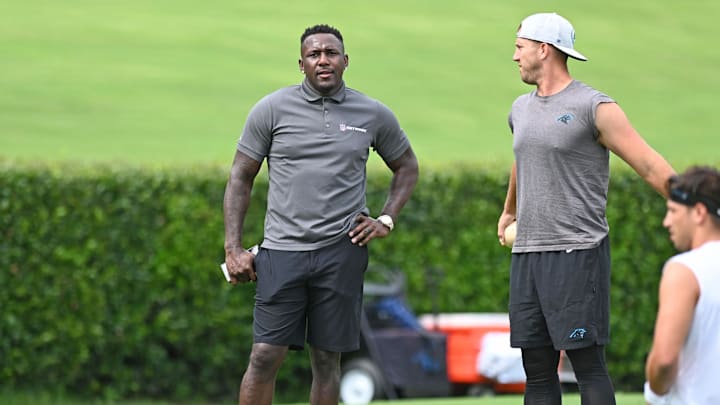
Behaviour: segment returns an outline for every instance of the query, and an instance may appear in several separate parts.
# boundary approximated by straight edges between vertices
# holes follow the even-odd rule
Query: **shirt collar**
[[[306,78],[302,83],[300,87],[302,96],[309,102],[314,102],[324,97],[321,95],[311,87]],[[338,91],[334,94],[329,96],[324,96],[338,103],[342,103],[345,98],[345,85],[344,80],[341,86]]]

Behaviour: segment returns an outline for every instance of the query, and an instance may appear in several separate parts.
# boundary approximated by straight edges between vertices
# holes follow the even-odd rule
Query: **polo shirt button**
[[[325,126],[327,128],[329,128],[330,124],[329,126],[329,123],[326,123]]]

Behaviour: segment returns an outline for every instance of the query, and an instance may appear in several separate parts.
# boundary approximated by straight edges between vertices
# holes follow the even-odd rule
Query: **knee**
[[[262,344],[257,344],[253,346],[250,356],[249,364],[248,368],[254,373],[260,375],[268,377],[274,376],[279,368],[287,352],[287,348]]]
[[[312,355],[312,369],[314,377],[315,377],[321,380],[339,380],[340,374],[340,354],[338,353],[322,351],[315,351]]]
[[[607,376],[608,373],[604,353],[604,347],[600,346],[592,346],[587,348],[572,350],[568,350],[567,353],[572,365],[575,374],[578,379],[584,379],[585,377],[602,376]]]
[[[545,383],[557,380],[557,369],[559,362],[559,353],[551,347],[543,348],[523,349],[522,354],[523,364],[528,382],[531,383],[536,382]]]

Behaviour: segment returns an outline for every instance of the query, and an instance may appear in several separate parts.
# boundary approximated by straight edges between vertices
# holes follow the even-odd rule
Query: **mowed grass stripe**
[[[646,140],[679,167],[695,162],[718,162],[720,142],[713,132],[720,127],[720,116],[714,112],[720,79],[714,72],[720,57],[707,43],[720,32],[713,16],[720,15],[720,3],[708,0],[664,5],[648,0],[629,2],[617,0],[594,4],[563,0],[544,5],[532,0],[508,2],[460,0],[449,3],[426,0],[369,1],[349,4],[329,1],[293,2],[236,1],[220,0],[207,5],[189,1],[104,1],[80,0],[69,3],[34,0],[7,4],[0,15],[0,51],[4,55],[0,82],[0,157],[21,160],[121,161],[140,165],[216,163],[229,164],[248,109],[261,97],[279,87],[298,83],[302,79],[297,67],[300,32],[312,23],[325,22],[337,25],[344,33],[351,64],[346,76],[349,85],[383,101],[395,111],[412,140],[423,165],[441,167],[461,162],[508,166],[512,156],[507,114],[514,97],[532,88],[520,82],[512,56],[515,29],[521,18],[533,12],[557,10],[576,24],[578,49],[590,57],[590,63],[570,62],[571,73],[617,99]]]

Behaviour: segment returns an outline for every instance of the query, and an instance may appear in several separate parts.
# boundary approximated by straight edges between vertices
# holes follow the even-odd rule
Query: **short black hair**
[[[344,45],[343,37],[339,30],[334,27],[330,26],[326,24],[319,24],[306,28],[301,36],[300,41],[302,45],[306,38],[312,35],[324,33],[325,34],[332,34]]]

